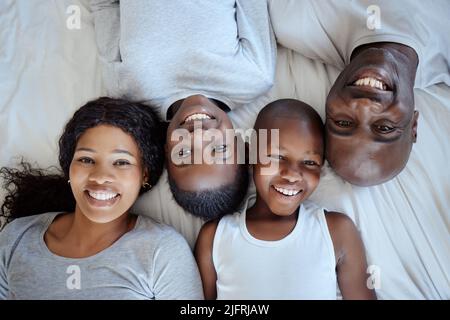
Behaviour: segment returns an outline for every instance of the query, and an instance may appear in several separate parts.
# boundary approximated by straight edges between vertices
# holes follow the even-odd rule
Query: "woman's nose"
[[[100,185],[102,184],[109,183],[113,182],[114,178],[112,172],[103,166],[96,166],[91,172],[89,176],[89,181],[95,182],[95,183]]]

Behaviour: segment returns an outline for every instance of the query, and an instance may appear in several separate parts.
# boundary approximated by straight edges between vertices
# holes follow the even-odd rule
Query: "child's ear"
[[[413,119],[412,130],[411,135],[412,133],[412,140],[414,144],[417,140],[417,131],[418,121],[419,113],[416,109],[414,112]]]

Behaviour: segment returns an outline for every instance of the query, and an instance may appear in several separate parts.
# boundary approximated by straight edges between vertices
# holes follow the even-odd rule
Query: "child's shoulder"
[[[229,214],[225,215],[219,218],[211,220],[203,224],[200,233],[203,233],[208,234],[214,236],[215,233],[219,225],[230,224],[230,223],[234,225],[239,224],[241,216],[241,212],[235,212],[237,213]]]
[[[333,227],[333,228],[341,230],[341,229],[354,228],[355,226],[352,219],[345,214],[343,213],[331,211],[324,210],[326,220],[329,227]]]
[[[214,219],[204,223],[198,235],[196,245],[202,244],[205,245],[212,246],[213,241],[216,236],[216,232],[222,233],[224,229],[231,228],[239,228],[239,224],[241,223],[241,218],[242,213],[236,212],[237,213],[229,214],[225,215],[220,218]]]
[[[206,237],[214,237],[217,227],[219,223],[222,219],[218,218],[220,219],[215,219],[205,222],[202,227],[200,231],[199,236]]]
[[[347,251],[355,244],[357,239],[359,239],[359,233],[352,219],[346,215],[342,213],[336,212],[332,212],[324,211],[330,235],[332,239],[335,250],[335,254],[338,261],[344,256]]]
[[[327,223],[329,231],[333,239],[340,239],[346,237],[350,234],[354,234],[357,230],[355,225],[352,219],[346,215],[342,213],[332,211],[328,211],[324,210],[325,216]]]

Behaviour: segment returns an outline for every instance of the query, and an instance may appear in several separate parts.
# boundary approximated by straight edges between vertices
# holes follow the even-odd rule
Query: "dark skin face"
[[[361,186],[368,186],[383,183],[395,177],[405,166],[408,160],[412,145],[416,141],[418,112],[414,110],[413,89],[418,60],[415,51],[407,46],[391,43],[378,43],[356,49],[350,63],[341,73],[331,89],[327,99],[326,108],[326,158],[337,174],[350,183]]]
[[[168,173],[176,183],[179,188],[186,191],[200,191],[210,189],[214,189],[233,182],[238,168],[235,157],[236,153],[230,142],[226,138],[225,130],[234,128],[226,113],[217,106],[214,102],[202,95],[195,95],[186,98],[176,110],[167,130],[167,143],[166,148]],[[206,135],[213,133],[223,136],[223,140],[214,142]],[[187,134],[183,140],[175,136],[179,132]],[[223,163],[211,163],[210,159],[223,159]],[[201,160],[199,164],[193,163],[196,159]],[[231,164],[225,162],[233,159]],[[180,140],[187,142],[180,144]],[[176,129],[186,129],[181,131]],[[170,138],[174,136],[174,141]]]
[[[272,163],[278,163],[278,168],[267,170],[271,164],[262,164],[258,159],[258,164],[254,165],[253,175],[257,192],[257,199],[255,205],[248,211],[250,216],[268,217],[273,219],[288,218],[296,219],[295,213],[301,202],[308,198],[316,188],[319,182],[323,156],[323,135],[317,127],[295,115],[289,116],[274,116],[264,117],[255,129],[279,129],[279,149],[271,149],[270,133],[267,145],[267,155]]]

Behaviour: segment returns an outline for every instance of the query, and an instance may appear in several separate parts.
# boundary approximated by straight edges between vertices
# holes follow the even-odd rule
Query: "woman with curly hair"
[[[158,180],[162,172],[164,160],[163,152],[164,136],[162,125],[155,112],[149,106],[118,99],[100,98],[86,104],[77,111],[67,124],[59,141],[59,162],[62,170],[61,174],[51,174],[44,170],[34,169],[28,164],[22,162],[22,170],[2,168],[1,172],[8,194],[2,207],[2,215],[9,222],[0,233],[0,299],[203,299],[202,290],[197,267],[191,251],[185,240],[171,228],[160,224],[147,217],[134,215],[129,211],[139,194],[148,191]]]

